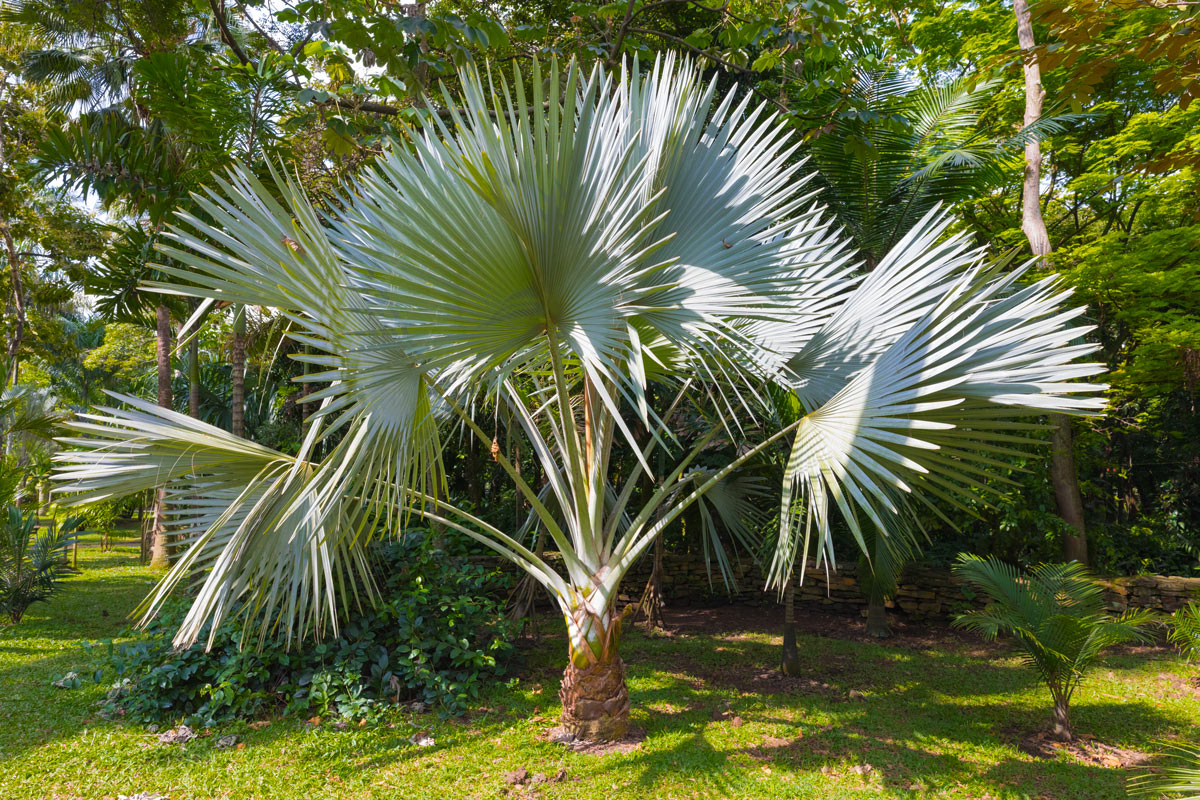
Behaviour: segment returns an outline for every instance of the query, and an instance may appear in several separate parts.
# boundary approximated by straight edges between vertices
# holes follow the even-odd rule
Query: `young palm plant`
[[[309,397],[320,402],[298,455],[290,457],[134,398],[79,419],[57,476],[80,503],[165,485],[188,550],[148,600],[147,616],[189,575],[204,575],[176,642],[194,642],[210,622],[237,614],[260,631],[284,630],[289,640],[336,625],[340,606],[374,596],[364,545],[415,515],[476,538],[532,575],[556,600],[566,621],[570,654],[560,693],[565,728],[584,739],[622,737],[630,715],[615,598],[626,572],[692,503],[773,443],[792,436],[772,583],[783,586],[799,552],[828,553],[831,498],[861,540],[860,517],[878,523],[911,510],[898,496],[953,498],[970,493],[992,453],[1025,443],[1014,415],[1099,412],[1098,387],[1071,381],[1101,371],[1096,365],[1070,363],[1093,348],[1075,343],[1054,280],[1016,287],[1020,270],[1003,275],[935,213],[923,220],[865,277],[807,194],[785,130],[776,120],[704,82],[696,68],[667,58],[646,73],[538,65],[508,81],[467,68],[460,74],[461,91],[352,185],[337,209],[322,217],[293,182],[276,175],[277,194],[237,169],[180,216],[165,250],[179,283],[161,290],[280,310],[319,369],[304,379],[329,384]],[[441,431],[449,424],[465,426],[493,455],[540,521],[562,561],[557,569],[516,537],[444,497]],[[486,430],[496,424],[473,411],[496,402],[508,407],[514,430],[536,454],[556,503],[553,514]],[[754,443],[742,437],[772,384],[794,394],[807,413]],[[683,401],[702,405],[716,422],[682,453],[664,422]],[[737,456],[716,470],[690,468],[718,434],[738,441]],[[627,446],[638,464],[615,479],[612,455]],[[644,472],[655,476],[648,500],[631,504]],[[674,401],[666,408],[651,408],[651,382]],[[660,447],[676,450],[660,475],[651,468]]]
[[[963,554],[954,569],[957,575],[982,592],[990,601],[984,609],[959,615],[953,623],[993,639],[1002,632],[1011,634],[1023,650],[1025,663],[1038,672],[1050,691],[1054,702],[1052,735],[1064,740],[1074,739],[1068,711],[1071,700],[1087,669],[1106,647],[1124,642],[1149,639],[1145,629],[1156,617],[1146,610],[1132,610],[1114,618],[1105,609],[1103,588],[1079,562],[1039,565],[1025,573],[996,559]]]
[[[31,604],[46,600],[53,594],[57,583],[69,570],[65,552],[77,535],[81,522],[80,518],[72,517],[56,527],[44,528],[38,533],[36,511],[23,515],[19,507],[12,505],[7,508],[7,516],[0,527],[0,611],[7,615],[11,623],[18,624]]]
[[[1169,621],[1168,641],[1179,650],[1182,655],[1190,661],[1200,662],[1200,602],[1194,601],[1175,611]]]

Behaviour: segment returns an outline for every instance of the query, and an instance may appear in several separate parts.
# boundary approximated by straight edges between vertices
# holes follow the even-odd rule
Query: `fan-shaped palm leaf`
[[[889,262],[859,284],[850,256],[811,201],[781,125],[731,94],[720,100],[694,67],[664,59],[646,74],[538,66],[509,80],[464,69],[462,98],[447,98],[448,120],[430,113],[412,134],[412,149],[394,148],[348,190],[338,209],[322,217],[293,180],[275,175],[276,195],[241,168],[218,180],[170,230],[160,290],[280,310],[319,368],[312,431],[296,460],[231,442],[215,429],[140,405],[85,423],[60,472],[66,490],[96,496],[166,483],[197,511],[181,522],[195,542],[150,609],[193,563],[206,569],[206,583],[179,638],[184,643],[243,603],[263,626],[282,620],[297,631],[335,622],[357,549],[408,510],[476,537],[524,568],[553,594],[567,619],[571,656],[563,691],[565,723],[582,736],[620,736],[628,715],[614,602],[623,576],[669,524],[772,443],[796,432],[787,481],[807,493],[809,519],[827,541],[830,497],[854,526],[860,514],[877,524],[898,513],[902,494],[954,497],[1013,437],[1012,414],[1095,413],[1101,402],[1074,396],[1097,388],[1067,381],[1099,370],[1068,363],[1091,348],[1075,346],[1051,282],[1017,290],[1013,278],[997,278],[960,239],[944,242],[948,219],[931,214]],[[473,416],[483,396],[501,405],[540,463],[555,503],[545,502],[501,451],[493,451],[563,558],[557,571],[515,537],[441,498],[441,424],[450,419],[490,447],[492,438]],[[711,428],[696,432],[691,449],[674,455],[640,508],[630,504],[656,450],[674,442],[647,390],[650,379],[710,408]],[[725,466],[697,473],[694,462],[716,436],[762,428],[741,423],[762,408],[768,391],[793,392],[804,416],[749,445]],[[622,439],[639,455],[619,492],[611,484],[610,456]],[[336,430],[342,439],[320,462],[312,458],[314,442]],[[782,549],[799,546],[788,503]],[[647,443],[633,436],[635,420],[651,432]],[[582,702],[597,691],[611,693],[603,703]]]

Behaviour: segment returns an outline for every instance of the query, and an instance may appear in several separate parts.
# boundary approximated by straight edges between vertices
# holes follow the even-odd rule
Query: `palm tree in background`
[[[171,356],[174,324],[208,310],[165,295],[147,294],[142,287],[147,281],[163,277],[152,262],[167,216],[190,203],[190,196],[212,172],[239,157],[249,163],[261,160],[283,100],[278,88],[283,75],[272,56],[248,66],[217,56],[211,21],[191,3],[134,1],[126,4],[64,0],[15,3],[3,13],[6,20],[32,29],[45,46],[27,54],[25,78],[43,84],[62,107],[83,110],[47,138],[34,164],[37,177],[95,197],[120,221],[112,226],[109,245],[98,265],[85,276],[85,289],[99,298],[97,309],[108,319],[146,325],[156,330],[158,401],[164,408],[173,406]],[[232,422],[235,435],[243,435],[245,354],[243,309],[234,309]],[[163,498],[158,496],[149,546],[151,564],[164,568],[170,561]],[[197,378],[198,356],[193,337],[188,362],[190,378]],[[190,386],[189,409],[198,407],[197,386]]]
[[[866,524],[892,531],[928,498],[967,496],[995,450],[1025,443],[1014,415],[1100,412],[1099,386],[1071,382],[1102,371],[1098,365],[1071,363],[1094,348],[1077,343],[1054,279],[1017,289],[1018,271],[1003,275],[935,213],[922,220],[866,275],[806,190],[786,131],[775,119],[729,93],[722,100],[694,67],[666,57],[647,73],[539,65],[509,81],[468,68],[461,73],[462,98],[446,96],[447,120],[430,113],[411,134],[412,151],[397,145],[346,192],[343,204],[321,216],[294,182],[277,176],[282,201],[245,169],[231,171],[169,229],[163,290],[280,310],[320,371],[303,378],[323,383],[301,452],[288,456],[132,397],[81,418],[56,476],[77,504],[164,486],[189,549],[147,601],[150,616],[189,574],[204,577],[175,641],[193,643],[210,623],[237,616],[253,631],[285,630],[289,641],[336,627],[340,606],[374,594],[366,545],[401,528],[409,513],[475,538],[532,575],[557,602],[568,627],[569,657],[560,692],[565,727],[580,738],[617,739],[627,730],[629,705],[616,600],[621,580],[657,537],[706,492],[749,460],[790,436],[772,585],[784,585],[799,554],[829,557],[832,507],[837,507],[861,546]],[[504,530],[444,498],[443,430],[462,425],[489,451],[537,516],[561,558],[559,569]],[[562,516],[550,512],[489,431],[497,417],[477,417],[483,396],[508,407],[509,431],[535,453]],[[745,440],[764,410],[770,385],[794,395],[805,414],[772,434]],[[703,408],[714,422],[688,451],[679,451],[666,421],[682,402]],[[692,470],[696,456],[718,435],[739,443],[736,456],[717,469]],[[614,448],[629,448],[637,465],[617,476],[612,468]],[[630,504],[644,473],[652,476],[653,490],[641,505]],[[669,388],[670,403],[650,405],[649,384]],[[663,471],[651,468],[661,447],[673,453]]]
[[[940,85],[920,86],[901,73],[886,71],[860,71],[850,93],[850,110],[837,114],[829,126],[814,134],[806,150],[822,190],[821,196],[865,261],[867,270],[876,267],[907,233],[939,204],[951,205],[1009,183],[1018,170],[1024,143],[1062,131],[1071,117],[1044,118],[1011,136],[993,137],[981,120],[985,107],[993,98],[998,82],[966,77]],[[864,529],[865,547],[861,550],[857,574],[868,601],[867,634],[880,638],[891,635],[884,604],[894,596],[902,569],[919,553],[923,532],[888,537],[870,526]]]

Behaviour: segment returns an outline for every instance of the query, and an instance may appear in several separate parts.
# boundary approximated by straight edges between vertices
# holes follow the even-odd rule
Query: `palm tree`
[[[30,605],[46,600],[53,594],[57,583],[69,570],[65,552],[78,534],[81,521],[77,516],[70,518],[57,527],[53,526],[37,531],[37,510],[23,516],[19,507],[11,505],[6,508],[6,516],[0,523],[0,611],[8,616],[12,624],[19,623]]]
[[[938,205],[956,203],[1003,184],[1015,168],[1014,160],[1025,143],[1062,130],[1067,117],[1039,119],[1014,135],[994,138],[981,123],[983,111],[998,86],[997,82],[966,77],[940,85],[920,86],[903,74],[887,71],[859,71],[851,92],[853,110],[839,114],[814,136],[807,149],[825,200],[870,269],[880,262],[908,231]],[[868,601],[867,634],[881,638],[890,634],[885,605],[894,594],[903,567],[919,554],[921,536],[908,532],[891,536],[866,530],[866,545],[859,559],[858,575]]]
[[[1068,712],[1071,700],[1086,671],[1104,649],[1115,644],[1149,638],[1143,629],[1155,618],[1151,612],[1135,609],[1115,618],[1106,612],[1103,587],[1077,562],[1038,565],[1026,574],[996,559],[963,554],[956,565],[955,573],[990,599],[986,608],[959,615],[953,623],[993,639],[1001,632],[1011,633],[1024,652],[1025,663],[1039,673],[1052,694],[1054,707],[1052,735],[1069,741],[1074,737]]]
[[[1099,412],[1098,386],[1068,382],[1101,371],[1097,365],[1070,363],[1093,348],[1075,343],[1053,279],[1016,290],[1015,275],[1000,276],[936,213],[923,220],[865,278],[804,187],[786,132],[772,117],[703,81],[698,70],[665,57],[648,74],[538,65],[510,82],[466,67],[460,76],[463,95],[411,133],[412,151],[396,145],[322,218],[296,183],[276,175],[277,196],[244,169],[230,172],[170,229],[164,270],[179,281],[159,288],[282,311],[319,371],[303,378],[323,384],[299,455],[287,456],[134,397],[82,417],[57,475],[77,503],[166,486],[189,549],[147,602],[148,616],[195,569],[205,576],[175,641],[193,642],[210,622],[237,615],[260,632],[284,630],[288,641],[336,626],[340,604],[374,596],[364,546],[414,515],[477,539],[533,576],[556,600],[568,626],[569,658],[560,693],[565,728],[580,737],[607,739],[625,734],[629,705],[615,601],[622,578],[668,526],[727,475],[790,435],[773,585],[783,585],[799,552],[829,552],[831,499],[861,541],[861,524],[910,512],[893,495],[961,497],[995,452],[1025,441],[1012,415]],[[465,426],[491,454],[538,517],[561,558],[561,571],[509,533],[443,497],[443,423]],[[743,442],[727,464],[699,475],[689,467],[717,435],[741,442],[770,384],[794,393],[808,413],[757,442]],[[496,417],[475,417],[482,397],[504,405],[555,495],[561,524],[488,432]],[[706,408],[715,421],[688,451],[673,457],[640,507],[630,501],[659,448],[673,448],[667,420],[684,401]],[[615,478],[610,464],[615,448],[629,448],[637,465]],[[668,408],[651,408],[649,383],[671,388]],[[633,431],[638,424],[649,433],[640,447]]]

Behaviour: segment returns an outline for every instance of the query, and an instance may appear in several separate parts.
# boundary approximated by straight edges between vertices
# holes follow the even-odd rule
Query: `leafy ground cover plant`
[[[990,600],[985,608],[958,615],[953,623],[993,639],[1003,632],[1012,635],[1024,652],[1025,664],[1037,671],[1049,689],[1054,702],[1052,735],[1066,741],[1074,738],[1069,716],[1070,701],[1089,667],[1106,647],[1124,642],[1147,639],[1146,627],[1156,618],[1146,610],[1130,610],[1116,618],[1106,612],[1103,588],[1079,562],[1037,565],[1026,573],[993,557],[985,558],[963,553],[953,571]]]
[[[19,623],[31,604],[47,600],[55,591],[58,581],[70,571],[65,552],[77,535],[81,520],[73,517],[58,525],[39,526],[36,510],[23,515],[20,507],[10,505],[0,527],[0,610],[14,624]]]
[[[246,630],[231,620],[222,623],[208,640],[177,651],[170,642],[187,609],[185,603],[173,602],[148,626],[147,635],[117,646],[111,642],[87,645],[90,650],[105,649],[103,666],[93,675],[94,680],[114,682],[105,702],[106,712],[144,722],[167,723],[183,720],[198,726],[275,711],[364,719],[389,702],[418,701],[451,714],[461,712],[487,682],[503,674],[511,655],[515,624],[503,614],[503,598],[510,579],[505,574],[470,560],[462,542],[441,536],[439,549],[421,545],[410,538],[376,547],[381,602],[349,617],[336,637],[289,650],[282,633],[268,639],[259,647],[242,647]]]

